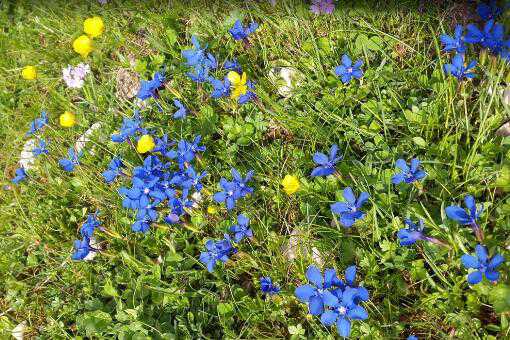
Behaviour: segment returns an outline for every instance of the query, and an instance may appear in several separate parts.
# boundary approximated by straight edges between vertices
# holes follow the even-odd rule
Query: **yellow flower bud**
[[[75,125],[76,123],[76,117],[74,113],[73,112],[65,111],[64,113],[60,115],[59,120],[60,125],[63,127],[71,127]]]
[[[137,143],[137,144],[136,148],[137,152],[142,154],[151,151],[155,148],[155,144],[153,139],[152,136],[148,135],[144,135],[142,136],[141,136]]]
[[[28,65],[30,66],[25,66],[22,70],[22,75],[23,79],[29,80],[33,80],[37,78],[37,71],[35,66]]]
[[[94,17],[88,18],[84,21],[83,25],[83,29],[84,31],[89,37],[94,38],[100,35],[104,32],[104,25],[103,21],[101,17],[95,16]]]
[[[216,214],[218,211],[217,207],[212,205],[209,205],[207,208],[207,213],[212,214]]]
[[[82,35],[75,39],[73,43],[73,47],[74,51],[81,55],[83,58],[87,57],[89,53],[93,50],[92,43],[92,39],[90,38],[86,35]]]
[[[288,194],[286,195],[291,195],[297,191],[299,191],[298,190],[300,186],[299,179],[295,176],[290,175],[286,175],[282,181],[281,183],[283,187],[283,190]]]

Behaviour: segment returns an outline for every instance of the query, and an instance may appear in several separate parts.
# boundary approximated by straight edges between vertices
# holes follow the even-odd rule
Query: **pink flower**
[[[69,88],[81,88],[84,84],[84,79],[87,74],[90,73],[90,66],[86,64],[81,63],[74,67],[70,65],[62,70],[63,78],[65,82]]]

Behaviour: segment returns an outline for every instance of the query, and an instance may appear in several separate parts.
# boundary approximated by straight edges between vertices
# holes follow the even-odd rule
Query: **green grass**
[[[300,244],[318,249],[325,267],[335,267],[340,274],[352,263],[358,264],[358,280],[370,291],[369,320],[353,323],[353,338],[393,339],[415,334],[421,338],[500,339],[509,338],[510,289],[507,263],[501,267],[501,281],[495,286],[487,282],[469,288],[459,256],[472,252],[477,242],[470,230],[447,219],[443,209],[471,193],[486,208],[481,220],[490,254],[498,252],[510,259],[510,210],[508,169],[509,140],[493,133],[510,113],[500,99],[510,75],[508,65],[482,52],[469,52],[469,59],[480,59],[477,80],[460,84],[442,74],[441,68],[450,58],[440,51],[439,33],[452,31],[454,21],[447,8],[428,4],[421,13],[415,1],[374,2],[342,1],[332,16],[314,17],[301,1],[282,1],[274,8],[264,2],[247,2],[115,1],[102,7],[94,1],[50,1],[45,3],[15,1],[0,4],[0,123],[2,186],[0,196],[0,334],[7,337],[13,327],[26,320],[26,336],[53,339],[82,337],[135,339],[150,338],[335,338],[337,330],[323,327],[317,318],[306,317],[307,308],[294,297],[294,288],[305,282],[304,271],[313,262],[310,252],[302,252],[291,262],[283,253],[294,229],[299,232]],[[100,175],[114,154],[123,157],[131,169],[141,161],[128,145],[111,143],[109,136],[120,127],[123,116],[132,116],[134,102],[116,97],[116,74],[121,67],[135,69],[145,80],[164,63],[170,78],[159,102],[164,108],[141,111],[147,126],[176,140],[202,134],[207,149],[198,167],[210,173],[204,182],[208,193],[215,193],[220,177],[229,177],[230,167],[255,171],[255,195],[241,201],[232,213],[206,214],[212,198],[208,195],[183,228],[156,222],[145,236],[131,232],[132,215],[122,207],[117,188],[128,184],[128,179],[106,186]],[[188,46],[194,33],[220,61],[236,55],[251,80],[255,80],[259,102],[238,107],[228,100],[213,100],[186,77],[180,51]],[[240,244],[238,254],[210,275],[197,260],[206,239],[221,237],[240,212],[250,217],[255,240]],[[68,90],[61,78],[62,67],[83,61],[71,49],[72,40],[81,34],[83,19],[99,14],[106,23],[106,32],[95,40],[95,51],[87,58],[93,73],[82,90]],[[44,132],[51,154],[39,157],[28,181],[19,186],[10,185],[29,124],[44,108],[49,113],[50,125]],[[329,204],[339,200],[346,185],[371,194],[366,218],[348,230],[332,222]],[[73,262],[70,257],[81,223],[98,208],[108,233],[97,233],[102,250],[92,262]],[[399,247],[396,234],[405,217],[424,218],[430,235],[448,241],[451,250],[424,243],[409,247]],[[338,167],[341,177],[310,179],[313,152],[326,150],[334,143],[338,143],[345,157]],[[429,176],[417,186],[391,186],[395,159],[420,158]],[[57,163],[74,141],[96,121],[103,124],[87,145],[81,165],[72,174],[62,172]],[[282,99],[267,74],[273,66],[291,65],[302,73],[302,80],[290,99]],[[344,87],[331,71],[345,52],[364,61],[365,77]],[[232,40],[227,31],[237,17],[262,23],[248,50]],[[259,289],[259,276],[271,276],[283,289],[276,298],[263,301]],[[197,115],[177,123],[171,117],[175,93]],[[287,173],[301,178],[301,191],[288,198],[279,184]],[[58,127],[58,116],[66,110],[77,112],[78,125],[68,130]],[[36,64],[40,75],[34,82],[21,79],[21,67]],[[136,67],[130,66],[129,59],[136,59]]]

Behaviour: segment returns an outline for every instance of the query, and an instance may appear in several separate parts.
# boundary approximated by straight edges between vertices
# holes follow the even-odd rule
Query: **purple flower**
[[[84,79],[86,75],[90,73],[90,66],[87,64],[81,63],[74,67],[69,65],[62,70],[63,79],[69,88],[81,88],[84,84]]]
[[[312,5],[311,3],[310,9],[313,13],[318,15],[321,14],[330,14],[334,11],[335,7],[334,0],[312,0]]]

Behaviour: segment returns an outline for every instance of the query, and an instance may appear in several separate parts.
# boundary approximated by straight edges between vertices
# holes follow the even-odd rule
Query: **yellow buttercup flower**
[[[241,75],[234,71],[230,71],[227,76],[227,77],[231,84],[232,85],[231,98],[236,99],[242,95],[246,94],[248,88],[246,84],[247,82],[247,77],[245,72]]]
[[[76,123],[76,117],[74,113],[73,112],[65,111],[64,113],[60,115],[59,120],[60,125],[63,127],[71,127],[75,125]]]
[[[37,78],[37,71],[35,66],[34,66],[28,65],[30,66],[25,66],[22,70],[22,77],[27,80],[33,80]]]
[[[94,17],[88,18],[84,21],[83,25],[83,29],[86,34],[92,38],[94,38],[100,35],[104,32],[104,25],[103,21],[101,17],[95,16]]]
[[[93,49],[92,44],[92,39],[90,38],[86,35],[82,35],[75,39],[73,43],[73,47],[74,51],[81,55],[81,56],[85,58]]]
[[[207,213],[212,214],[210,215],[215,214],[218,212],[218,211],[217,207],[212,205],[209,205],[207,208]]]
[[[137,152],[142,154],[151,151],[155,148],[155,144],[153,139],[152,136],[148,135],[144,135],[142,136],[141,136],[137,143],[137,144],[136,148]]]
[[[283,187],[283,190],[288,194],[286,195],[291,195],[297,191],[299,191],[298,190],[300,186],[299,180],[296,176],[290,175],[286,175],[282,181],[281,183]]]

